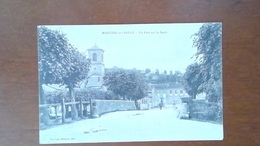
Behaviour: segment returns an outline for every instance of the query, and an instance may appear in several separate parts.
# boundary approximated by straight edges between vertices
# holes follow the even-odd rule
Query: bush
[[[206,102],[204,101],[193,101],[193,103],[189,106],[191,107],[190,109],[191,117],[194,119],[198,120],[207,121],[222,122],[222,107],[219,102],[219,104]]]
[[[90,99],[90,98],[94,99],[105,100],[117,100],[119,99],[118,96],[117,96],[112,93],[104,91],[94,90],[79,89],[75,89],[74,93],[75,97],[75,100],[78,101],[79,101],[81,97],[83,101],[91,100]],[[62,98],[64,97],[65,101],[66,102],[70,102],[70,100],[68,90],[58,90],[54,91],[45,93],[45,97],[48,104],[59,103],[61,103]]]
[[[48,104],[57,103],[61,103],[62,98],[64,97],[65,101],[65,102],[69,102],[70,100],[68,93],[68,91],[66,90],[55,90],[57,91],[49,92],[45,93],[45,97]]]
[[[79,101],[80,99],[80,97],[83,101],[90,100],[90,98],[94,99],[105,100],[111,100],[114,98],[112,97],[116,97],[114,95],[105,91],[94,90],[78,89],[80,90],[75,90],[75,97],[76,101]]]

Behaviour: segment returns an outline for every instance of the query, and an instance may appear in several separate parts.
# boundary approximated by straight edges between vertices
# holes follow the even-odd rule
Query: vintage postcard
[[[222,140],[224,135],[223,126],[222,51],[222,23],[217,22],[213,23],[172,23],[150,24],[120,24],[98,25],[39,25],[37,29],[38,41],[39,94],[39,144],[84,143],[131,142],[174,141],[189,141]]]

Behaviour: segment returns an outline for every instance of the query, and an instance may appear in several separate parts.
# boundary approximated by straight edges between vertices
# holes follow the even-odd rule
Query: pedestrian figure
[[[161,101],[159,104],[160,110],[162,110],[162,106],[163,106]]]
[[[176,109],[175,102],[174,100],[173,102],[173,109],[175,110]]]

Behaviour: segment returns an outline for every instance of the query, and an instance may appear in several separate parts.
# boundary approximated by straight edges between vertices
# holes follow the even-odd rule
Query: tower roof
[[[87,50],[92,51],[103,51],[104,53],[104,50],[99,47],[95,44],[95,45]]]

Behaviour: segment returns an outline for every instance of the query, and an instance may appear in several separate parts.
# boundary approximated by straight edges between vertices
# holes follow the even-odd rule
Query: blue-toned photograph
[[[189,141],[222,140],[224,133],[223,128],[222,49],[222,23],[218,22],[213,23],[170,23],[148,24],[121,24],[87,25],[41,25],[37,26],[38,44],[39,97],[39,144],[88,143],[128,142],[175,141]]]

